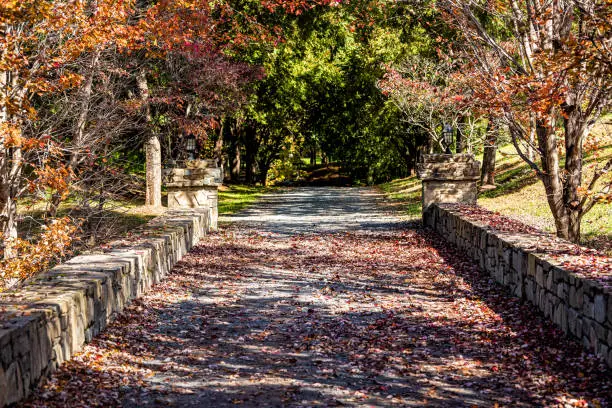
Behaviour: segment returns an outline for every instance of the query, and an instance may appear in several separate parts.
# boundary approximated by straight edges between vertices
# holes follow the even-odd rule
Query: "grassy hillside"
[[[482,192],[479,196],[479,204],[486,208],[516,219],[526,224],[535,226],[546,231],[554,232],[554,221],[546,200],[545,192],[541,183],[530,169],[517,155],[513,147],[509,145],[499,149],[497,157],[496,188],[490,191]],[[612,253],[612,204],[601,204],[596,206],[585,216],[582,225],[583,244]],[[380,186],[391,200],[401,203],[406,206],[406,211],[409,216],[416,218],[420,217],[421,206],[420,202],[421,190],[421,182],[414,177],[396,180]],[[596,160],[600,161],[612,157],[612,144],[598,150],[596,154],[588,157],[585,172],[587,177],[592,173],[593,169],[592,165]]]

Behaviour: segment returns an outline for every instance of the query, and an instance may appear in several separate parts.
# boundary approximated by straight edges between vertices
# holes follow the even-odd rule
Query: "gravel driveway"
[[[209,236],[178,264],[170,277],[137,302],[76,358],[67,364],[25,405],[36,406],[314,407],[318,406],[562,406],[607,405],[611,390],[610,374],[599,361],[584,353],[578,344],[563,339],[560,333],[515,299],[506,296],[468,260],[444,245],[440,238],[388,212],[377,190],[364,188],[300,188],[267,195],[254,207],[237,215],[222,217],[221,232]]]

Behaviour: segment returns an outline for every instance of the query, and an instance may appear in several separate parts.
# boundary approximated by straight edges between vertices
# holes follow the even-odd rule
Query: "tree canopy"
[[[147,205],[161,205],[161,168],[183,159],[186,136],[196,136],[201,156],[216,159],[231,179],[254,183],[287,180],[281,173],[300,170],[303,158],[337,161],[357,182],[369,184],[411,174],[423,153],[442,152],[441,129],[451,125],[457,136],[455,150],[472,152],[498,143],[497,135],[506,132],[521,158],[532,168],[544,185],[559,236],[577,241],[582,218],[595,204],[611,201],[610,161],[598,164],[591,179],[585,181],[582,158],[604,141],[590,133],[595,123],[609,112],[612,81],[610,0],[515,1],[387,0],[225,0],[210,2],[199,0],[0,0],[0,227],[2,256],[8,260],[35,248],[45,260],[61,255],[70,242],[72,228],[90,231],[92,217],[108,208],[109,203],[145,192]],[[57,234],[55,245],[31,246],[42,241],[19,232],[18,206],[25,201],[42,205],[47,234]],[[61,216],[59,208],[68,201],[78,210],[68,219]],[[37,267],[26,264],[23,274]]]

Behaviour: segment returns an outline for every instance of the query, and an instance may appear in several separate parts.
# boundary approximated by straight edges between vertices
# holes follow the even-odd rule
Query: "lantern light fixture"
[[[197,149],[197,145],[195,136],[191,134],[190,134],[185,137],[185,148],[190,160],[194,160],[195,158],[195,154]]]
[[[443,130],[442,133],[442,142],[443,146],[445,149],[445,154],[452,154],[451,149],[450,149],[454,141],[454,132],[453,127],[449,124],[444,124]]]

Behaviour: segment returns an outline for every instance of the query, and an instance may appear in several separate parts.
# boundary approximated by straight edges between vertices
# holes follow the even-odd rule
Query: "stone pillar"
[[[433,154],[424,156],[422,162],[417,165],[417,177],[422,180],[422,207],[424,216],[432,203],[457,203],[476,204],[477,198],[477,183],[480,173],[480,162],[476,161],[472,155],[464,154]]]
[[[217,167],[212,161],[203,160],[201,161],[191,161],[186,164],[185,168],[176,168],[164,169],[163,175],[168,194],[168,208],[174,209],[195,208],[208,209],[210,230],[217,230],[218,210],[218,188],[222,183],[222,178],[221,169]]]

